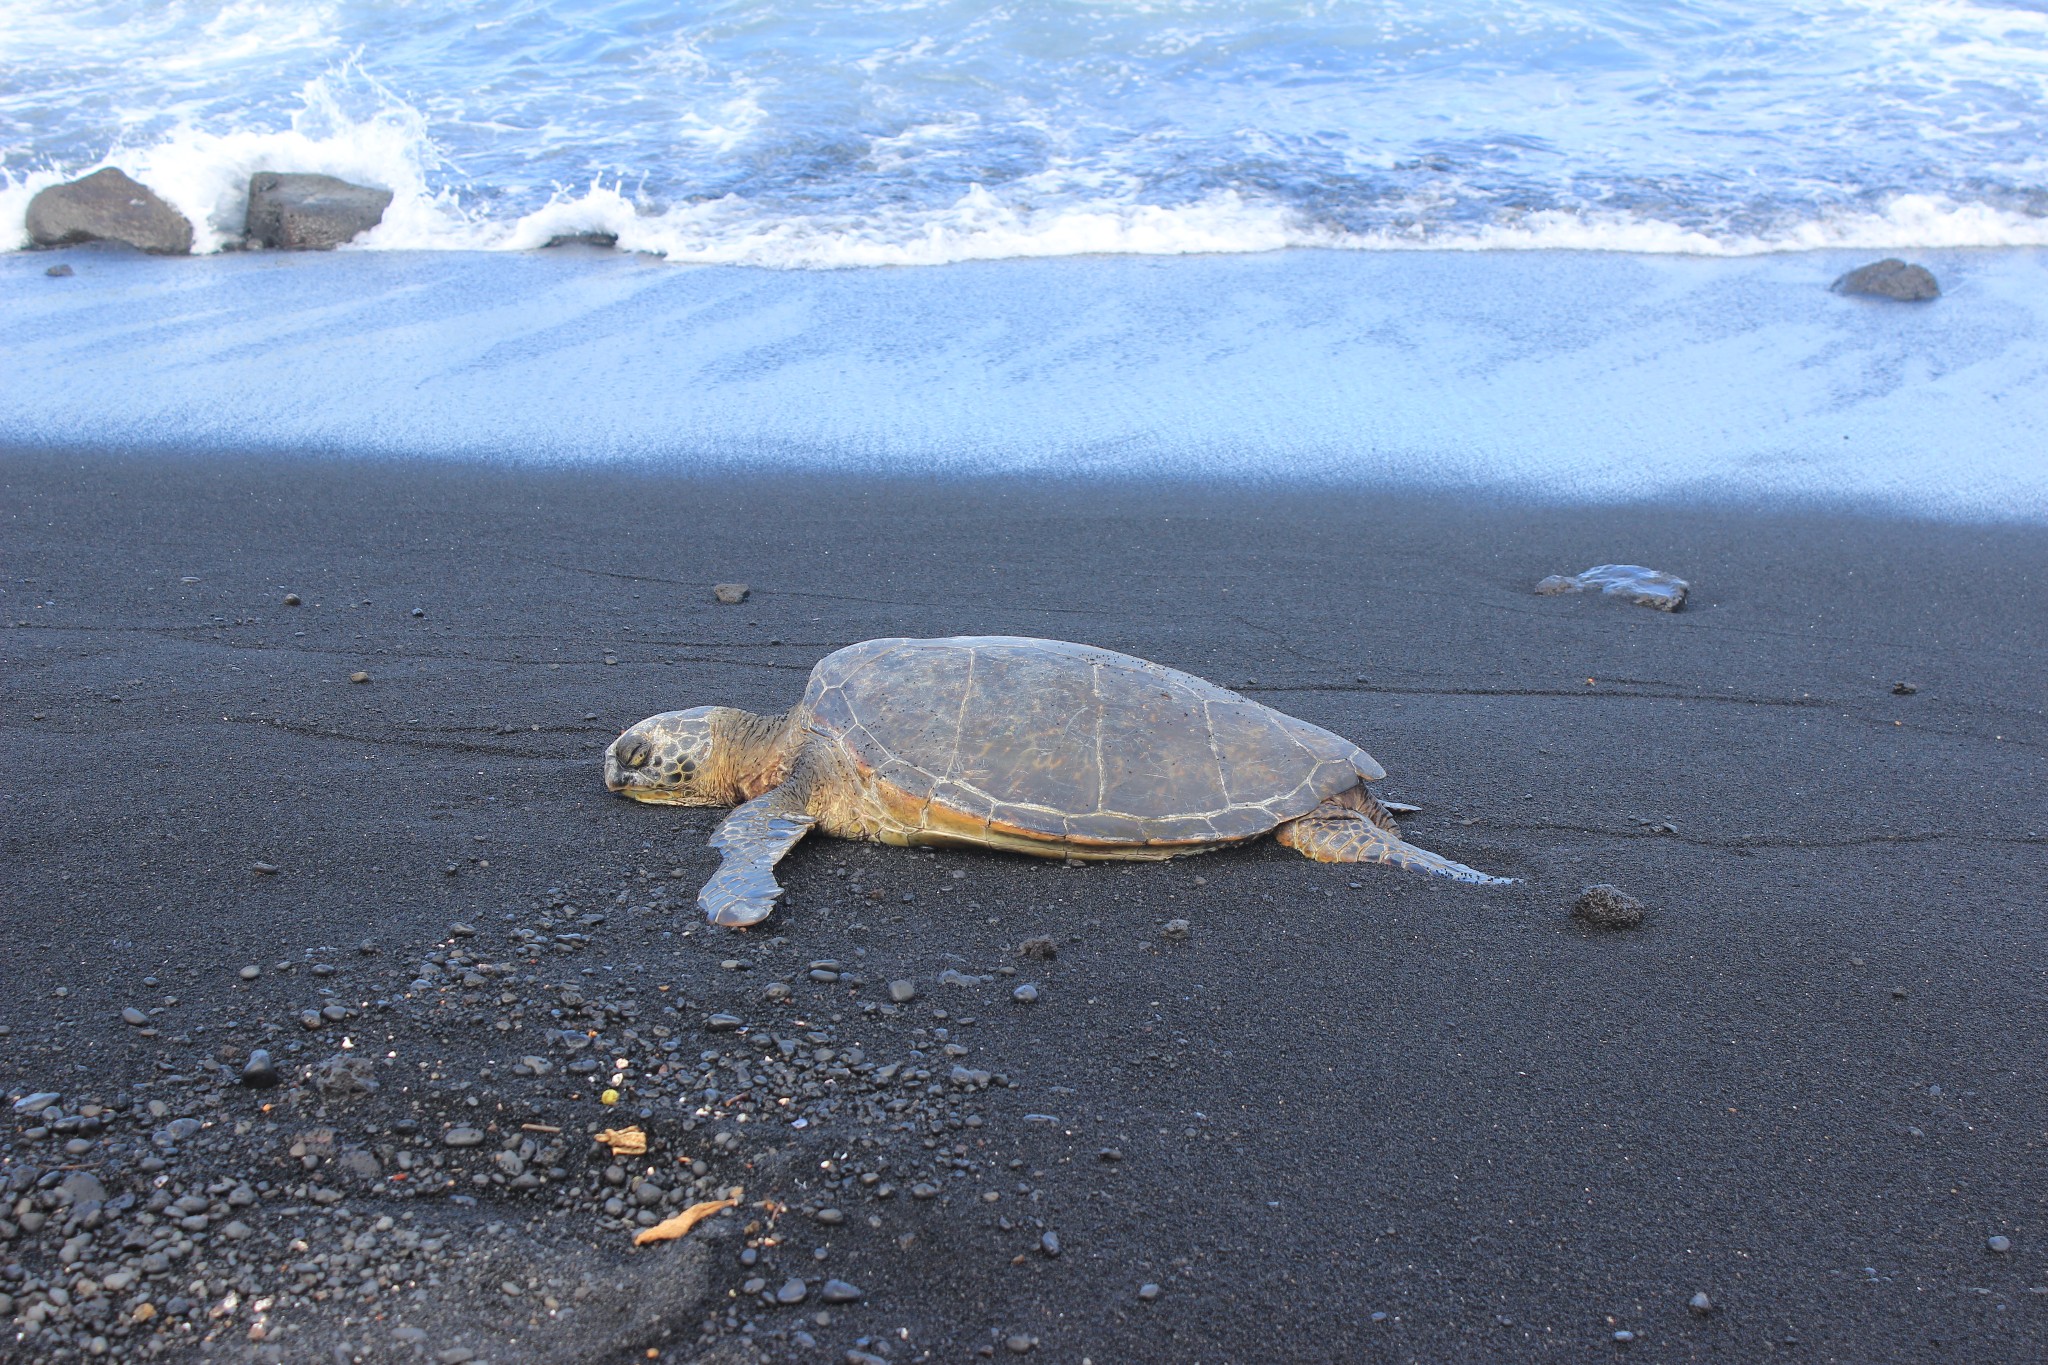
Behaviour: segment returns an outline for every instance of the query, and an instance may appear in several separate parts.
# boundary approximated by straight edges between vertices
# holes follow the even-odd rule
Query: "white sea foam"
[[[621,178],[597,178],[581,190],[558,190],[542,207],[510,219],[494,218],[429,179],[443,163],[418,112],[387,92],[373,112],[351,118],[325,77],[306,87],[304,108],[286,131],[216,134],[187,127],[145,148],[122,149],[105,160],[150,186],[195,223],[195,254],[218,250],[240,239],[250,177],[260,170],[313,171],[394,191],[382,224],[354,245],[369,250],[526,250],[582,232],[613,235],[619,248],[683,262],[805,269],[935,265],[978,260],[1098,254],[1168,255],[1261,252],[1297,247],[1361,250],[1570,250],[1725,256],[1839,248],[1882,250],[2048,246],[2048,216],[1921,194],[1899,194],[1879,211],[1823,213],[1770,232],[1722,231],[1626,213],[1548,209],[1499,223],[1463,224],[1431,221],[1427,204],[1413,204],[1402,226],[1351,232],[1318,220],[1294,206],[1226,191],[1172,206],[1129,201],[1126,186],[1100,175],[1092,198],[1076,174],[1046,173],[1005,194],[975,184],[943,207],[878,206],[861,213],[794,213],[734,195],[660,207],[628,193]],[[26,245],[25,212],[32,195],[69,174],[45,169],[0,179],[0,224],[13,224],[9,246]],[[957,136],[959,125],[926,125],[875,144],[878,160],[900,158],[908,146]]]
[[[1208,0],[1202,7],[1106,6],[1024,15],[963,0],[852,7],[812,0],[679,19],[657,0],[551,0],[480,23],[453,0],[196,0],[174,7],[110,0],[88,8],[22,0],[0,9],[0,251],[20,246],[27,201],[42,187],[112,164],[144,181],[191,219],[201,254],[238,242],[250,176],[260,170],[320,171],[394,192],[384,223],[354,245],[366,250],[523,250],[572,233],[609,233],[622,248],[676,261],[806,269],[918,265],[1056,255],[1238,253],[1304,246],[1360,250],[1574,250],[1732,256],[1841,247],[1889,251],[2048,245],[2048,14],[1962,0],[1713,0],[1663,13],[1539,0],[1443,8],[1393,2],[1365,14],[1305,12],[1280,0]]]

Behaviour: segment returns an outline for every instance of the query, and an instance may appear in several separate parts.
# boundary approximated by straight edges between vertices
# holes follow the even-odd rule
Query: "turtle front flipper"
[[[712,923],[738,928],[759,922],[772,911],[783,890],[775,880],[773,867],[816,823],[798,789],[788,782],[734,809],[714,833],[709,844],[723,853],[721,866],[701,890],[697,902]]]
[[[1512,879],[1494,877],[1403,841],[1389,816],[1377,823],[1371,808],[1381,805],[1368,794],[1362,803],[1347,792],[1331,798],[1309,813],[1279,826],[1275,835],[1279,842],[1316,861],[1338,863],[1381,863],[1474,884],[1508,884]]]

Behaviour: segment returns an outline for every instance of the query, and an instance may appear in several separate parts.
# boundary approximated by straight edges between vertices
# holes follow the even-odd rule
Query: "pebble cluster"
[[[888,980],[854,960],[802,956],[785,943],[682,928],[737,956],[689,955],[671,978],[584,966],[608,932],[679,934],[660,887],[555,890],[487,928],[460,922],[416,957],[381,953],[376,944],[220,969],[237,983],[289,982],[302,1004],[281,1016],[192,1026],[174,993],[128,1005],[110,1022],[159,1047],[154,1075],[116,1090],[45,1088],[19,1094],[0,1133],[0,1310],[34,1360],[149,1359],[232,1342],[266,1362],[363,1352],[452,1362],[490,1357],[495,1333],[468,1329],[447,1303],[483,1292],[535,1326],[568,1319],[606,1284],[612,1263],[675,1249],[630,1250],[632,1235],[705,1200],[742,1199],[687,1236],[729,1252],[730,1274],[688,1348],[735,1336],[811,1358],[921,1359],[900,1340],[859,1337],[827,1347],[835,1316],[866,1297],[814,1242],[845,1226],[915,1241],[898,1210],[977,1210],[1031,1255],[1059,1257],[1063,1247],[1039,1204],[1042,1170],[995,1142],[983,1099],[1010,1079],[978,1056],[976,1010],[1031,1005],[1046,983],[1019,979],[1018,962],[1043,970],[1059,952],[1051,937],[1032,938],[1008,961]],[[1036,1338],[1009,1334],[1008,1350],[1034,1350]]]

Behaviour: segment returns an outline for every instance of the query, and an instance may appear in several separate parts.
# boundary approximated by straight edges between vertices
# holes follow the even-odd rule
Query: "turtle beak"
[[[624,766],[620,761],[618,753],[619,741],[615,741],[606,751],[604,762],[604,780],[608,791],[616,793],[624,791],[627,785]]]

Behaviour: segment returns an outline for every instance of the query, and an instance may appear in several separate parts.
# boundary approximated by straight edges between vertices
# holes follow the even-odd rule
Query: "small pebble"
[[[370,675],[365,671],[358,671],[351,674],[349,679],[350,683],[363,684],[371,681]]]
[[[1712,1312],[1713,1306],[1706,1292],[1696,1292],[1688,1302],[1688,1308],[1694,1314],[1704,1316]]]
[[[1036,1002],[1039,998],[1039,989],[1035,983],[1025,983],[1016,987],[1012,993],[1012,997],[1016,1002],[1027,1004]]]
[[[259,861],[251,864],[251,871],[260,875],[276,875],[280,870],[279,866],[266,862]]]
[[[705,1026],[709,1032],[725,1032],[737,1030],[743,1026],[743,1021],[736,1016],[726,1013],[715,1013],[707,1018]]]
[[[1042,1234],[1039,1243],[1039,1249],[1046,1256],[1050,1258],[1058,1258],[1061,1253],[1061,1246],[1059,1238],[1055,1232],[1048,1230]]]
[[[132,1026],[140,1027],[148,1025],[148,1016],[138,1009],[131,1007],[126,1007],[121,1012],[120,1016],[124,1022]]]
[[[451,1147],[473,1147],[481,1144],[486,1136],[482,1131],[474,1127],[460,1126],[449,1129],[443,1136],[444,1144]]]
[[[719,603],[726,605],[736,605],[745,601],[751,592],[748,584],[738,582],[716,583],[713,588],[714,599]]]
[[[821,1291],[821,1298],[828,1303],[846,1303],[856,1301],[864,1297],[864,1291],[849,1282],[839,1279],[828,1279]]]
[[[1021,942],[1018,949],[1019,956],[1051,961],[1057,957],[1057,944],[1051,936],[1034,936]]]
[[[2012,1244],[2008,1237],[2001,1235],[1993,1235],[1987,1239],[1986,1244],[1988,1250],[1994,1253],[2002,1254],[2010,1251]]]
[[[239,972],[240,979],[247,981],[258,979],[261,975],[261,966],[252,964],[241,968]]]
[[[1902,680],[1894,682],[1891,689],[1893,694],[1902,696],[1913,695],[1919,690],[1917,684]]]
[[[1897,999],[1904,999],[1908,997],[1908,992],[1907,988],[1901,986],[1892,988],[1891,993],[1892,998]]]
[[[1005,1344],[1008,1350],[1015,1354],[1024,1354],[1033,1350],[1038,1343],[1035,1337],[1023,1334],[1013,1334],[1006,1338]]]
[[[1631,1343],[1636,1339],[1635,1334],[1631,1331],[1625,1329],[1614,1331],[1612,1338],[1617,1344],[1625,1345]]]
[[[53,278],[65,278],[73,276],[75,272],[72,266],[67,263],[60,263],[48,267],[45,272],[46,276]]]
[[[1156,1300],[1161,1294],[1161,1287],[1156,1283],[1148,1282],[1141,1285],[1137,1292],[1137,1296],[1140,1300],[1148,1302]]]
[[[823,1225],[832,1226],[843,1224],[845,1220],[845,1214],[841,1209],[828,1207],[816,1211],[812,1216],[815,1222]]]
[[[891,1000],[896,1003],[906,1003],[915,998],[918,989],[912,980],[900,979],[889,982],[887,990]]]
[[[302,605],[302,600],[298,594],[294,593],[287,593],[283,599],[283,605],[290,607],[296,607]]]
[[[1184,941],[1189,937],[1191,930],[1190,922],[1183,918],[1175,918],[1166,922],[1161,931],[1161,937],[1169,941]]]
[[[777,1302],[784,1305],[793,1305],[803,1302],[808,1294],[808,1288],[801,1278],[791,1277],[776,1291],[775,1296]]]

